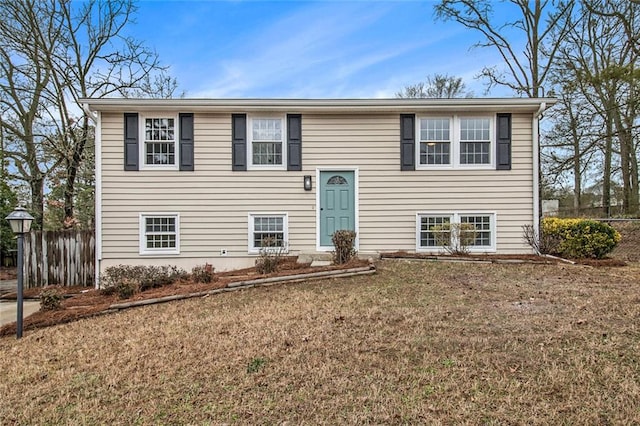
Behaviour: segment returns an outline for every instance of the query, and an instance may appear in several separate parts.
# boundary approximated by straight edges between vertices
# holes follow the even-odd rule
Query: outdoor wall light
[[[305,191],[309,191],[312,190],[312,179],[311,175],[305,175],[304,178],[303,182],[304,184],[304,189]]]
[[[12,230],[17,236],[18,241],[17,266],[17,276],[18,280],[17,287],[17,310],[16,335],[19,340],[22,337],[23,323],[23,266],[24,251],[23,246],[24,234],[30,232],[31,224],[34,219],[23,207],[18,206],[5,218],[10,224]]]

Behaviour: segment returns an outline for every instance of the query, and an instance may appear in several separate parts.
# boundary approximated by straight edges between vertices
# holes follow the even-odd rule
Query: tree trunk
[[[37,176],[32,178],[29,183],[31,192],[31,213],[34,218],[32,225],[32,229],[39,230],[43,230],[44,206],[44,176],[40,174]]]
[[[605,145],[603,165],[602,197],[602,204],[603,214],[607,217],[611,217],[611,174],[612,160],[613,138],[613,132],[611,119],[608,117],[605,122],[606,126]]]

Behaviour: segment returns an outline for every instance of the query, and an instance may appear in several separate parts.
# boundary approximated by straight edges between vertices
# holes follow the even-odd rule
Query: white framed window
[[[475,241],[472,245],[475,247],[493,247],[492,240],[493,230],[492,221],[492,215],[482,214],[462,214],[458,216],[461,224],[470,224],[474,226],[476,234]]]
[[[277,117],[253,117],[249,119],[249,127],[250,149],[248,149],[248,164],[254,168],[284,168],[286,165],[286,152],[285,148],[286,130],[284,117],[279,116]]]
[[[416,145],[416,154],[419,159],[417,169],[459,168],[493,168],[493,154],[495,145],[493,125],[496,120],[489,116],[476,116],[454,115],[450,116],[421,117],[417,120],[417,132],[419,139]]]
[[[141,213],[139,221],[140,235],[140,239],[139,254],[180,254],[180,222],[178,213]]]
[[[285,213],[250,213],[248,223],[248,243],[249,253],[259,253],[262,248],[284,249],[285,253],[288,249],[288,215]]]
[[[420,124],[419,133],[420,139],[419,143],[420,147],[420,164],[431,165],[449,165],[451,161],[451,119],[447,117],[442,118],[420,118]]]
[[[176,169],[178,166],[178,154],[177,140],[178,136],[177,116],[157,115],[141,115],[140,146],[140,155],[142,168],[161,168]]]
[[[447,233],[441,228],[456,223],[473,225],[475,229],[475,241],[468,245],[471,252],[491,252],[496,250],[496,213],[478,212],[469,213],[463,212],[448,212],[444,213],[436,212],[432,213],[426,212],[417,213],[416,251],[435,251],[443,249],[438,233]]]
[[[447,234],[447,231],[441,228],[449,225],[452,221],[452,215],[421,215],[419,218],[419,246],[423,248],[442,248],[441,239],[441,235]]]
[[[460,126],[460,158],[459,160],[461,165],[466,165],[470,164],[477,165],[491,164],[491,120],[488,118],[474,118],[462,117],[459,122]]]

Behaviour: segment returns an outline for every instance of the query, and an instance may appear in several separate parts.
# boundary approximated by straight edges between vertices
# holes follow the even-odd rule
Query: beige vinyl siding
[[[522,240],[522,224],[532,224],[533,212],[531,114],[513,114],[512,171],[450,169],[436,170],[400,171],[400,122],[398,114],[355,115],[302,114],[303,171],[272,170],[231,172],[231,114],[212,114],[198,113],[194,114],[195,172],[150,170],[129,172],[123,171],[123,114],[102,113],[102,256],[106,264],[164,262],[147,255],[139,255],[139,213],[180,213],[180,256],[160,256],[167,263],[177,264],[175,258],[190,259],[194,265],[214,260],[225,261],[234,257],[248,257],[248,213],[288,213],[289,246],[292,253],[316,251],[316,192],[320,186],[315,177],[317,168],[357,168],[359,178],[358,195],[360,252],[414,250],[416,245],[416,212],[495,212],[497,216],[497,251],[504,253],[530,252]],[[313,191],[303,191],[303,175],[313,175]],[[220,259],[220,249],[227,249],[228,259]]]

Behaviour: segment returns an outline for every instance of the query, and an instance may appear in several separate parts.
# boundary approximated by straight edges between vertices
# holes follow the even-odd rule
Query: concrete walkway
[[[0,301],[0,327],[8,323],[15,322],[17,318],[17,302],[14,300],[10,300],[6,301]],[[23,319],[40,309],[40,305],[39,301],[27,300],[29,301],[23,301]],[[0,294],[11,293],[15,293],[17,286],[17,280],[2,280],[0,283]]]

